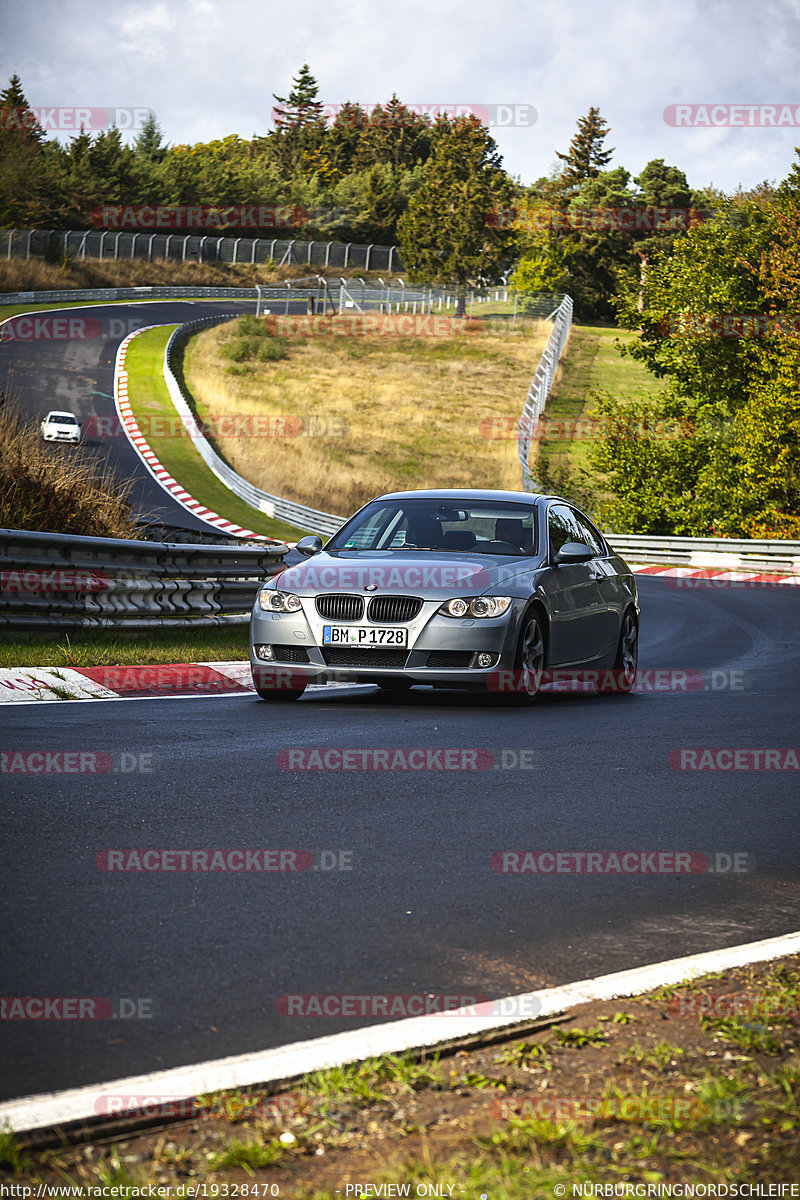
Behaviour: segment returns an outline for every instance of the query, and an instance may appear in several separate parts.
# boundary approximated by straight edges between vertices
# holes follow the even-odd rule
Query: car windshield
[[[67,425],[77,425],[78,421],[73,415],[64,413],[53,413],[48,418],[48,422],[53,423]]]
[[[327,545],[326,549],[369,552],[393,550],[482,553],[519,556],[535,554],[538,548],[536,512],[534,505],[486,500],[455,500],[431,498],[422,500],[379,500],[365,507]]]

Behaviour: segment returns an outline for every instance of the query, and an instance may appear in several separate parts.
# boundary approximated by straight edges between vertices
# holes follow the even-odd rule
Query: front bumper
[[[303,610],[293,613],[268,613],[255,606],[250,623],[250,659],[252,668],[289,668],[293,678],[308,683],[347,682],[368,683],[389,677],[401,678],[413,683],[443,686],[485,688],[489,677],[500,668],[512,668],[519,626],[525,606],[523,600],[514,600],[507,613],[497,618],[450,618],[437,613],[442,600],[426,601],[418,617],[402,624],[408,631],[408,648],[323,646],[322,626],[333,623],[316,614],[313,598],[302,598]],[[489,655],[492,661],[478,666],[478,655]],[[263,647],[272,647],[272,657],[265,657]]]

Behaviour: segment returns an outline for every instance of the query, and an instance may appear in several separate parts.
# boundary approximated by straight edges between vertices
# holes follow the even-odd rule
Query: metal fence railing
[[[78,536],[1,529],[0,534],[0,628],[53,629],[104,627],[135,630],[174,626],[214,626],[246,623],[260,585],[279,570],[287,547],[201,546]]]
[[[614,549],[632,562],[699,567],[713,567],[751,569],[756,572],[769,571],[800,572],[800,541],[769,539],[702,538],[649,535],[607,534],[607,539]]]
[[[456,307],[457,298],[454,289],[406,286],[403,280],[370,284],[360,281],[343,280],[339,283],[314,275],[306,278],[269,286],[263,285],[250,288],[218,287],[150,286],[80,289],[27,290],[0,294],[0,304],[133,301],[192,298],[229,299],[258,302],[259,307],[285,305],[287,313],[291,303],[301,302],[319,313],[362,311],[429,313],[446,312]],[[515,295],[503,286],[472,291],[467,296],[467,316],[480,315],[480,306],[510,300]],[[518,312],[494,318],[499,322],[512,324],[522,316],[549,315],[553,307],[550,296],[538,298],[538,305],[528,295]]]
[[[558,365],[570,334],[573,310],[573,300],[567,295],[553,298],[559,301],[551,315],[553,322],[553,328],[531,383],[518,426],[517,439],[517,450],[522,469],[522,490],[536,490],[529,462],[532,442],[539,419],[544,410]]]
[[[200,429],[172,368],[172,362],[177,341],[195,330],[230,319],[230,315],[200,319],[180,325],[172,334],[165,349],[163,373],[171,399],[196,449],[216,477],[233,492],[253,508],[273,518],[285,521],[299,528],[322,535],[331,536],[343,523],[345,518],[276,496],[260,489],[237,474],[214,450]]]
[[[286,238],[228,237],[203,234],[137,231],[93,230],[12,230],[0,230],[0,252],[7,259],[25,259],[51,256],[114,260],[125,259],[254,265],[272,263],[276,266],[303,265],[328,268],[391,272],[403,269],[397,246]]]

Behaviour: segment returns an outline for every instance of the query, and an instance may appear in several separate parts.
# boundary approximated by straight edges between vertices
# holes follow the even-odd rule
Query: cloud
[[[557,150],[566,151],[579,117],[595,104],[612,127],[607,145],[617,147],[613,162],[637,174],[649,159],[660,157],[684,170],[695,187],[710,181],[725,189],[787,175],[800,139],[800,129],[675,130],[664,122],[663,111],[671,103],[799,102],[795,73],[800,41],[800,0],[674,0],[667,6],[620,0],[601,5],[592,0],[530,6],[515,0],[447,0],[432,6],[425,0],[406,0],[400,5],[366,5],[363,0],[308,0],[304,5],[266,5],[257,0],[158,0],[118,12],[98,7],[95,17],[82,0],[40,0],[36,5],[20,6],[6,26],[0,56],[0,82],[18,70],[31,104],[145,105],[154,110],[168,142],[208,141],[232,133],[245,137],[268,131],[274,93],[285,96],[302,62],[309,62],[324,101],[386,101],[394,91],[406,103],[530,104],[539,112],[534,127],[493,129],[506,168],[527,183],[549,172]]]

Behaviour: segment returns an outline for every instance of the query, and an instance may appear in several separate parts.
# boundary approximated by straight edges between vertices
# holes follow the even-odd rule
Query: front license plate
[[[403,648],[407,647],[407,630],[403,628],[383,628],[352,626],[342,626],[324,625],[323,630],[323,645],[341,645],[371,647],[381,646]]]

